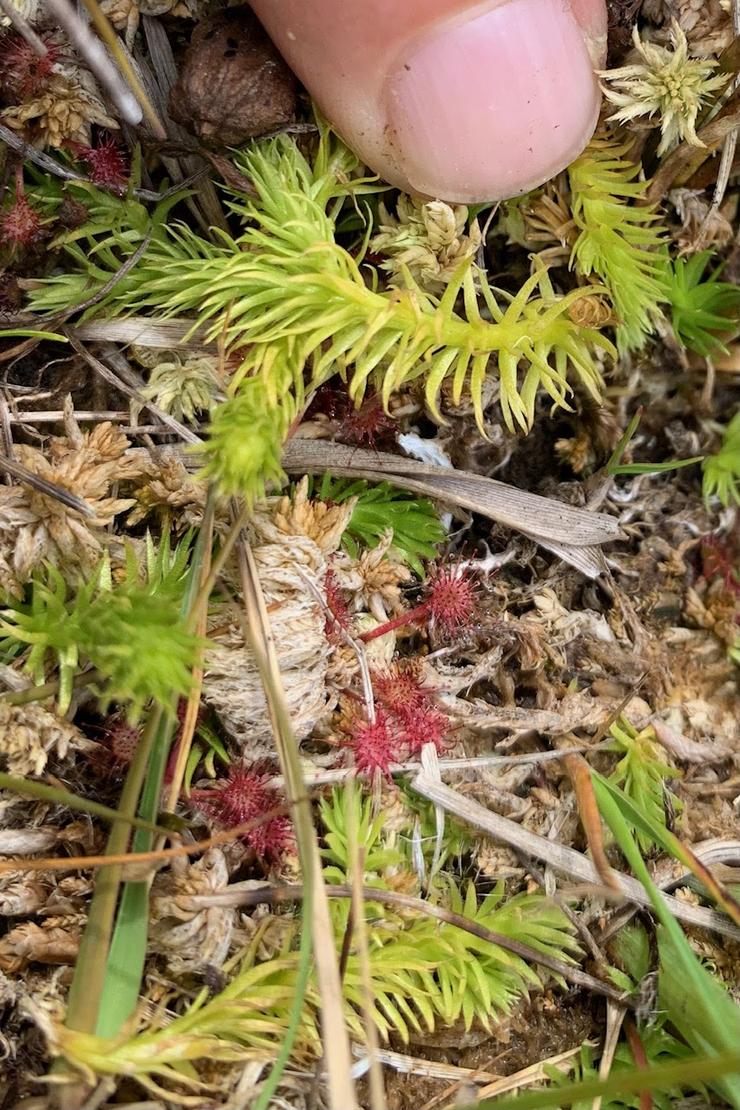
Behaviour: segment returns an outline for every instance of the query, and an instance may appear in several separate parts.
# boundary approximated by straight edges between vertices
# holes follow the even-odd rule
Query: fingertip
[[[253,0],[255,9],[325,115],[359,156],[386,181],[408,191],[466,203],[499,199],[528,190],[559,171],[581,152],[594,130],[601,97],[593,69],[602,64],[606,38],[606,0],[490,0],[489,4],[464,0],[402,0],[364,0],[360,8],[340,0]]]
[[[581,151],[593,131],[598,114],[600,95],[585,37],[568,4],[559,0],[511,0],[478,16],[438,28],[415,44],[386,82],[387,110],[397,150],[401,152],[405,175],[415,191],[451,200],[471,202],[497,199],[526,191],[560,170]]]

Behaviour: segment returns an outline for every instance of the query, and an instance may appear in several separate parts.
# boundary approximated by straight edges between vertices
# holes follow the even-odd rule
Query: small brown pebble
[[[239,146],[249,139],[272,131],[294,120],[298,82],[249,8],[239,8],[219,12],[198,24],[184,58],[180,74],[170,93],[170,111],[173,118],[211,146]]]
[[[58,210],[57,217],[59,223],[64,229],[72,230],[84,224],[89,219],[89,211],[85,205],[69,197],[65,196],[60,205]]]

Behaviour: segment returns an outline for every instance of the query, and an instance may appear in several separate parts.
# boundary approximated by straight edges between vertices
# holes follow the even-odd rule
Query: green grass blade
[[[121,822],[139,829],[146,829],[160,835],[169,835],[172,830],[156,823],[133,816],[122,818],[117,810],[81,797],[57,787],[21,777],[0,772],[0,789],[6,790],[53,803],[77,811],[83,812],[109,822]]]
[[[740,1049],[714,1057],[690,1059],[647,1069],[621,1073],[606,1080],[595,1080],[565,1085],[527,1093],[517,1093],[514,1097],[486,1099],[459,1107],[458,1110],[557,1110],[561,1107],[585,1103],[597,1098],[603,1099],[643,1091],[664,1091],[676,1086],[694,1085],[723,1076],[740,1075]]]
[[[96,1032],[99,1037],[115,1037],[136,1009],[146,956],[149,914],[149,880],[136,882],[128,881],[124,885],[108,956],[105,980],[100,1003]],[[163,717],[159,723],[139,808],[141,818],[150,819],[157,814],[163,778],[173,730],[173,720]],[[152,847],[152,832],[140,829],[134,835],[131,851],[135,853],[150,851]]]
[[[97,1036],[115,1037],[135,1012],[146,958],[149,920],[149,879],[142,881],[129,881],[124,883],[114,930],[110,945],[96,1028]],[[163,714],[160,718],[153,744],[146,776],[139,803],[139,814],[142,819],[152,821],[159,807],[164,775],[174,730],[173,719]],[[201,575],[204,537],[201,531],[192,556],[187,587],[181,608],[184,616],[188,614],[197,597]],[[131,852],[146,852],[153,848],[153,838],[150,831],[138,830],[133,837]]]
[[[736,1051],[740,1041],[740,1009],[720,985],[702,965],[691,948],[680,926],[669,910],[661,893],[653,882],[636,844],[632,833],[620,809],[620,799],[614,796],[614,788],[597,773],[592,771],[592,779],[599,808],[615,839],[637,878],[641,881],[650,898],[657,916],[663,927],[663,944],[669,946],[671,954],[669,968],[670,974],[680,986],[681,998],[690,1007],[692,1028],[701,1030],[702,1050],[719,1055]],[[722,1093],[734,1107],[740,1108],[740,1074],[735,1078],[726,1078],[722,1084]]]

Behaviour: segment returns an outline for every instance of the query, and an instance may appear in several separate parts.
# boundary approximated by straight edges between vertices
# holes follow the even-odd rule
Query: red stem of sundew
[[[427,601],[371,630],[361,633],[357,638],[363,642],[367,643],[398,628],[421,621],[429,615],[431,602]]]
[[[624,1023],[625,1032],[637,1069],[644,1070],[648,1068],[648,1062],[646,1052],[635,1023],[628,1016]],[[652,1110],[653,1102],[651,1091],[641,1091],[639,1097],[640,1110]]]

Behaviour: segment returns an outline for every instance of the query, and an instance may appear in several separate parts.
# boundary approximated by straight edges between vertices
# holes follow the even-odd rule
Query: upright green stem
[[[108,953],[122,871],[120,863],[101,868],[98,875],[85,929],[80,946],[69,996],[66,1023],[67,1027],[85,1033],[93,1033],[96,1027],[100,999],[106,974]],[[135,815],[148,763],[163,711],[160,707],[155,707],[152,711],[127,774],[120,801],[119,810],[120,819],[113,824],[106,847],[106,855],[118,855],[125,852],[129,837],[131,820]]]
[[[54,786],[0,772],[0,789],[4,789],[20,794],[86,813],[110,822],[121,822],[122,816],[120,811],[86,799]],[[164,827],[131,815],[125,822],[133,827],[168,836],[168,830]]]

